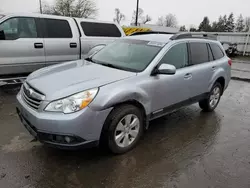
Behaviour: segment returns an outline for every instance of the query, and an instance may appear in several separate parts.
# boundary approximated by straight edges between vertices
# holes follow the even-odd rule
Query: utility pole
[[[41,15],[43,13],[42,10],[42,2],[43,1],[39,0],[40,11]]]
[[[138,16],[139,4],[139,0],[137,0],[136,14],[135,24],[137,27],[138,23]]]

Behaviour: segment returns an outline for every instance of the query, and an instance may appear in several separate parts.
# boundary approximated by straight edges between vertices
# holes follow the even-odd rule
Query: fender
[[[213,74],[213,75],[210,80],[209,83],[208,91],[209,93],[212,88],[215,82],[218,78],[223,77],[226,82],[226,74],[225,70],[221,67],[219,67]]]
[[[127,84],[122,87],[118,87],[119,83],[118,81],[117,83],[111,84],[100,88],[100,89],[96,97],[93,101],[89,106],[92,109],[98,111],[104,110],[113,107],[118,104],[134,100],[138,102],[143,106],[146,113],[146,115],[150,114],[151,106],[151,100],[150,100],[148,95],[143,89],[136,86],[136,83],[131,89],[131,85],[128,86]],[[113,86],[117,85],[117,87]],[[112,92],[109,91],[113,90],[112,91]]]

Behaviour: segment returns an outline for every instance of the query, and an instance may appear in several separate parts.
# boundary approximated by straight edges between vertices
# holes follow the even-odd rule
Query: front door
[[[152,103],[152,112],[156,114],[163,112],[169,108],[177,106],[189,99],[190,93],[189,89],[190,83],[192,79],[192,76],[190,72],[190,67],[188,67],[188,56],[187,43],[179,43],[171,47],[167,52],[160,62],[160,65],[164,63],[174,65],[177,69],[175,75],[157,75],[151,78],[155,89],[152,95],[153,102]]]
[[[0,25],[1,36],[0,43],[0,75],[19,74],[25,73],[29,73],[45,66],[44,42],[37,28],[36,18],[28,17],[10,17],[3,21]]]
[[[70,20],[66,19],[53,19],[43,18],[42,21],[43,24],[45,29],[44,30],[45,52],[46,58],[46,66],[50,65],[64,62],[69,61],[80,59],[80,46],[79,39],[80,41],[79,33],[77,29],[73,30],[69,24],[71,19]],[[75,24],[74,21],[73,24]]]

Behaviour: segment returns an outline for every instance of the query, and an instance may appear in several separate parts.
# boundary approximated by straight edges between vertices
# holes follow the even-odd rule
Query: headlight
[[[66,98],[51,102],[45,109],[45,111],[56,112],[62,112],[66,114],[76,112],[84,108],[89,105],[96,95],[98,91],[98,88],[94,88],[96,89],[92,89],[75,94]]]

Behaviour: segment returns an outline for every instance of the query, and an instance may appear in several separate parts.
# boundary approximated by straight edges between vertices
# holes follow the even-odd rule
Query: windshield
[[[150,63],[162,48],[165,44],[164,43],[152,42],[140,40],[123,39],[115,42],[111,44],[104,48],[92,57],[92,59],[94,62],[106,65],[109,65],[110,67],[117,68],[134,72],[140,72],[144,70]]]

